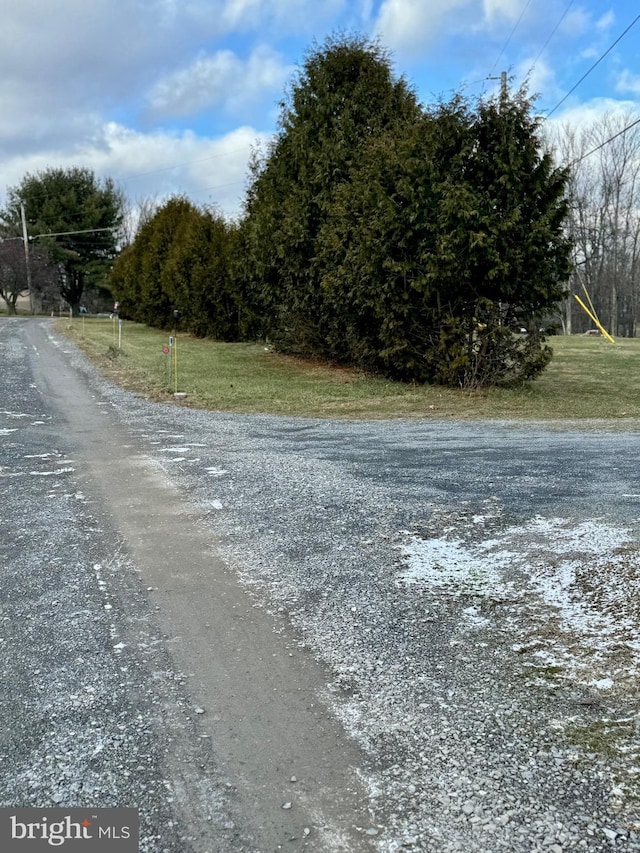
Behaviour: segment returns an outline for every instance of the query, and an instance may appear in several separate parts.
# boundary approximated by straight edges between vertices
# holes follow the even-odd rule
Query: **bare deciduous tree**
[[[10,237],[0,241],[0,296],[6,303],[8,315],[16,314],[18,298],[28,294],[28,282],[25,253],[22,238]],[[56,296],[59,302],[60,271],[56,265],[51,262],[48,252],[42,247],[35,245],[29,245],[29,259],[32,291],[31,300],[33,308],[38,311],[49,310],[57,306]]]
[[[10,237],[0,242],[0,295],[6,304],[8,314],[12,315],[16,314],[17,299],[28,291],[26,269],[26,263],[23,242],[19,237]]]
[[[571,165],[572,173],[570,185],[571,205],[568,229],[573,242],[575,271],[571,283],[571,291],[584,296],[584,289],[588,292],[601,320],[613,335],[635,336],[640,296],[640,125],[623,132],[637,117],[630,114],[608,113],[580,133],[565,126],[556,136],[556,146],[562,161]],[[571,297],[565,306],[563,321],[567,334],[575,330],[584,331],[592,325],[588,317]]]
[[[118,236],[118,241],[121,248],[132,245],[136,237],[144,225],[150,221],[159,209],[160,203],[156,195],[141,196],[134,200],[127,196],[124,191],[120,191],[121,206],[123,217]]]

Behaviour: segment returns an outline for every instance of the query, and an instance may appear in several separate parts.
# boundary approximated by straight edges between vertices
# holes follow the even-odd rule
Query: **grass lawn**
[[[551,364],[538,380],[523,388],[468,391],[393,382],[352,369],[313,363],[275,353],[263,345],[218,343],[179,333],[177,344],[177,390],[186,396],[176,398],[175,349],[169,351],[169,334],[124,320],[120,349],[116,320],[83,317],[57,320],[57,328],[99,364],[105,374],[120,385],[156,400],[174,401],[196,407],[236,412],[287,414],[304,416],[350,418],[426,417],[442,418],[593,419],[640,418],[640,340],[619,339],[614,346],[599,337],[555,337],[550,340],[555,355]]]

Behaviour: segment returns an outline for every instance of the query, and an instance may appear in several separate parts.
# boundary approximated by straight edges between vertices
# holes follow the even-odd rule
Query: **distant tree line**
[[[600,319],[611,335],[636,337],[640,320],[640,126],[637,115],[608,113],[580,130],[565,126],[555,136],[553,142],[561,157],[570,167],[568,232],[573,246],[573,270],[569,284],[569,297],[563,307],[563,322],[566,333],[581,332],[593,327],[592,322],[573,297],[575,293],[585,301],[585,288]]]

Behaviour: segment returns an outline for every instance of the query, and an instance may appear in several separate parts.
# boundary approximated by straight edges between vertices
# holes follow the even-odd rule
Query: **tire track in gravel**
[[[373,844],[367,797],[357,775],[364,756],[329,713],[320,696],[326,682],[325,672],[301,646],[298,638],[256,604],[216,555],[216,539],[202,523],[201,516],[148,459],[118,418],[90,392],[83,377],[74,372],[61,349],[54,347],[43,322],[27,321],[21,327],[39,393],[48,401],[77,460],[81,490],[100,505],[117,539],[123,563],[131,562],[149,593],[149,603],[164,634],[175,669],[186,674],[185,690],[192,706],[185,711],[211,745],[206,751],[214,778],[226,780],[233,797],[230,803],[235,834],[252,850],[305,849],[333,851],[365,851]],[[194,851],[222,850],[211,843],[212,830],[199,807],[190,815],[202,795],[197,790],[207,772],[206,762],[190,771],[184,764],[195,756],[184,754],[184,738],[168,739],[166,761],[182,774],[175,787],[183,790],[176,803]],[[108,573],[117,608],[125,615],[128,607],[126,588],[119,580],[116,565]],[[130,643],[143,655],[145,642],[130,619],[122,647]]]

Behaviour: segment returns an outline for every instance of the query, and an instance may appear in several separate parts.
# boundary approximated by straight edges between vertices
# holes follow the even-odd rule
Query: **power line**
[[[175,169],[224,157],[247,151],[247,145],[245,147],[201,158],[179,162],[146,172],[127,175],[122,179],[128,181],[162,172],[171,171]],[[31,199],[53,199],[57,197],[55,193],[49,192],[40,193],[30,196]],[[71,216],[82,217],[84,213],[68,214]]]
[[[577,82],[554,107],[551,111],[546,114],[545,118],[548,119],[575,90],[611,51],[640,19],[640,15],[637,15],[624,31],[610,46]]]
[[[205,191],[224,188],[241,184],[245,184],[246,178],[241,179],[243,180],[232,181],[227,183],[210,186],[197,188],[195,190],[196,193],[200,193]]]
[[[512,30],[501,50],[490,71],[489,72],[489,77],[493,72],[511,40],[521,22],[523,17],[529,6],[532,0],[527,0],[527,1],[521,12],[521,13]]]
[[[72,235],[118,230],[118,226],[114,226],[112,227],[106,227],[73,231],[43,233],[35,235],[31,235],[31,239],[36,239],[42,237],[52,237]]]
[[[602,148],[627,132],[632,128],[640,124],[640,118],[638,118],[620,131],[609,138],[585,154],[582,155],[570,164],[572,166],[577,164]]]
[[[570,0],[563,13],[535,58],[525,77],[525,79],[529,77],[541,56],[566,17],[572,5],[574,4],[575,0]]]
[[[145,172],[131,175],[128,175],[126,179],[131,180],[165,171],[170,171],[177,168],[211,160],[216,159],[245,151],[246,147],[241,148],[219,154],[188,161],[185,161]]]

